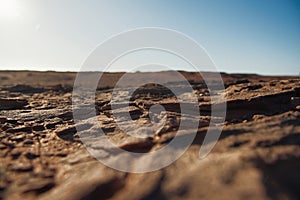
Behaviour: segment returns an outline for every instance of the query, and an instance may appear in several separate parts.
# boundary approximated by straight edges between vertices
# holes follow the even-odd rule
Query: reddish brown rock
[[[120,122],[126,129],[132,129],[133,123],[137,124],[132,133],[143,138],[135,138],[125,133],[116,122],[111,107],[111,89],[123,73],[105,74],[102,81],[103,85],[99,86],[96,93],[95,109],[98,116],[93,119],[88,118],[81,124],[74,124],[72,106],[71,91],[76,73],[34,72],[2,72],[1,76],[0,93],[0,199],[133,199],[299,199],[300,183],[300,107],[300,79],[296,77],[276,77],[236,74],[221,74],[225,84],[225,91],[220,91],[221,86],[217,84],[210,91],[197,73],[181,72],[190,82],[199,100],[200,117],[181,115],[181,109],[175,96],[166,88],[156,84],[144,85],[134,92],[130,102],[123,102],[125,91],[120,91],[120,101],[116,105],[115,113],[121,115]],[[91,148],[104,158],[116,156],[109,153],[107,144],[97,137],[101,129],[108,138],[117,146],[131,152],[142,153],[155,151],[167,145],[175,136],[181,121],[188,119],[190,123],[186,126],[183,137],[190,134],[189,125],[198,124],[198,132],[190,148],[175,162],[167,167],[154,172],[138,174],[122,172],[107,167],[95,159],[86,149],[79,137],[91,142]],[[205,159],[199,159],[199,151],[210,123],[215,128],[220,126],[220,116],[211,116],[211,105],[221,108],[226,102],[216,102],[214,96],[219,93],[226,94],[227,102],[227,114],[222,133],[216,145]],[[183,89],[182,83],[177,83],[172,72],[157,72],[146,74],[154,77],[161,76],[168,80],[178,89]],[[154,114],[151,122],[148,109],[155,104],[163,105],[166,111]],[[158,130],[149,133],[144,127],[155,121]],[[137,85],[142,81],[140,73],[130,75]],[[130,119],[123,118],[128,107]],[[155,162],[160,158],[154,158],[146,162]],[[139,162],[133,162],[128,165],[134,167]],[[209,77],[213,77],[211,73],[204,73]],[[95,118],[99,126],[94,125]],[[82,113],[89,112],[83,109]]]
[[[14,98],[0,98],[0,110],[5,110],[20,109],[24,108],[27,104],[28,106],[28,101],[24,99]]]

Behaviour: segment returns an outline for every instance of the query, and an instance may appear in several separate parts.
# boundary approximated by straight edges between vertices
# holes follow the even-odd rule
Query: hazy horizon
[[[65,73],[76,73],[80,72],[87,73],[96,73],[94,72],[101,73],[149,73],[166,72],[173,71],[171,70],[167,70],[169,71],[164,70],[160,71],[135,71],[131,72],[121,71],[72,71],[54,70],[39,70],[21,69],[12,69],[14,70],[6,69],[0,69],[0,72],[43,72],[48,73],[46,72]],[[277,76],[282,77],[280,76],[296,77],[300,77],[300,74],[291,75],[289,74],[263,74],[259,73],[243,72],[232,72],[218,71],[222,74],[241,74],[250,75],[269,76]],[[193,71],[179,70],[175,70],[181,72],[186,72],[190,73],[195,72],[199,73],[199,71]],[[219,73],[217,72],[205,71],[200,71],[200,73]]]

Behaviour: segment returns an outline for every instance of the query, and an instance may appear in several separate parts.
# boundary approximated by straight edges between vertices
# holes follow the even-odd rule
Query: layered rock
[[[0,88],[0,198],[5,199],[151,199],[289,199],[299,199],[300,173],[300,122],[299,97],[300,79],[293,77],[263,77],[255,75],[233,75],[223,74],[226,90],[222,92],[216,84],[214,91],[209,91],[205,84],[193,73],[183,73],[189,80],[197,95],[200,112],[199,116],[182,115],[177,97],[165,88],[155,84],[141,87],[134,93],[129,102],[123,102],[121,97],[113,112],[111,98],[113,83],[108,84],[108,87],[99,87],[96,93],[95,111],[96,117],[83,119],[83,123],[75,124],[73,118],[71,84],[76,75],[48,73],[47,83],[35,77],[41,74],[32,72],[16,72],[15,77],[21,76],[20,80],[10,81],[11,71]],[[117,171],[102,164],[87,151],[83,141],[87,141],[91,148],[104,158],[114,157],[111,147],[101,140],[99,136],[100,129],[117,147],[127,151],[139,153],[154,152],[167,145],[175,136],[183,119],[193,124],[198,124],[197,134],[191,146],[178,160],[169,166],[153,172],[138,174]],[[223,131],[216,145],[206,158],[199,160],[199,152],[210,123],[213,129],[223,125]],[[211,115],[211,107],[226,103],[216,101],[216,94],[225,94],[227,99],[227,110],[226,121],[222,124],[217,112]],[[160,104],[165,110],[151,113],[151,106]],[[183,139],[193,132],[188,125],[184,129]],[[27,85],[23,81],[26,77],[40,82]],[[109,79],[117,80],[122,74],[109,74]],[[154,121],[155,131],[147,129]],[[167,72],[159,75],[171,77]],[[119,121],[114,118],[114,114],[120,116]],[[184,87],[172,80],[177,87]],[[126,118],[127,110],[131,119]],[[186,97],[190,94],[182,94],[182,98]],[[131,135],[124,133],[124,129],[128,131]],[[138,163],[131,163],[133,168]],[[133,129],[133,123],[138,127]]]

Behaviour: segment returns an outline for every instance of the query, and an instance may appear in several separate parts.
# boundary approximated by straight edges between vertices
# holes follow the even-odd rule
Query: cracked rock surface
[[[236,74],[221,74],[224,81],[225,90],[221,90],[216,83],[214,91],[209,91],[200,75],[196,73],[181,72],[194,89],[193,94],[197,95],[200,112],[200,116],[181,115],[177,97],[165,87],[155,84],[144,85],[134,92],[128,103],[121,100],[131,86],[118,93],[120,101],[116,103],[114,111],[112,111],[111,97],[114,86],[123,73],[106,73],[100,82],[96,92],[95,105],[96,117],[84,119],[84,123],[75,126],[72,107],[72,89],[76,73],[36,72],[19,72],[1,71],[0,81],[0,199],[61,199],[65,200],[88,199],[255,199],[300,199],[300,77],[276,77]],[[153,152],[169,144],[175,136],[182,120],[190,122],[184,129],[184,135],[192,134],[192,124],[198,124],[197,134],[192,144],[180,158],[169,166],[153,172],[137,174],[118,171],[105,166],[89,153],[82,141],[87,141],[91,149],[104,158],[117,158],[119,154],[111,154],[112,150],[97,134],[100,128],[106,137],[117,147],[130,152],[141,153]],[[199,160],[199,151],[211,121],[213,128],[223,125],[223,130],[218,141],[206,158]],[[220,116],[211,114],[211,105],[220,105],[225,103],[215,101],[216,94],[225,94],[227,101],[227,112],[224,124],[219,124]],[[162,76],[177,87],[184,87],[173,78],[172,72],[161,72],[157,73],[147,73],[147,76]],[[137,84],[140,84],[142,73],[130,74]],[[156,131],[150,131],[145,127],[155,121]],[[115,120],[114,115],[120,116],[119,121]],[[214,77],[210,72],[204,75]],[[126,119],[129,110],[130,120]],[[138,127],[133,129],[133,122]],[[152,107],[159,104],[163,107]],[[135,163],[129,163],[134,167]]]

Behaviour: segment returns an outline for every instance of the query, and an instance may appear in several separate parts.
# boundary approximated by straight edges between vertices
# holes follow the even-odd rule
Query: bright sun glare
[[[15,0],[0,0],[0,17],[9,17],[7,18],[17,17],[19,15],[17,1]]]

